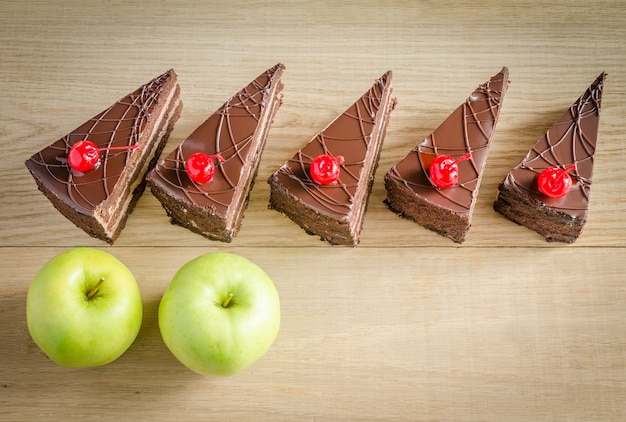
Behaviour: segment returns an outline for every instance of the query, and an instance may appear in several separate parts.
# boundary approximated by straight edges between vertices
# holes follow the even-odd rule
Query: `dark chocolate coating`
[[[152,192],[162,204],[172,221],[208,238],[230,242],[237,233],[246,207],[249,193],[253,183],[272,120],[281,103],[282,75],[285,66],[279,63],[262,73],[228,100],[156,166],[147,178]],[[211,156],[219,154],[225,161],[215,161],[215,173],[212,179],[206,183],[197,183],[188,176],[185,168],[187,159],[193,154],[200,152]]]
[[[270,200],[269,207],[285,214],[308,233],[316,235],[332,244],[355,246],[359,243],[363,220],[390,114],[395,105],[395,99],[391,97],[392,89],[392,72],[388,71],[378,79],[370,89],[297,152],[268,179],[270,186]],[[310,175],[310,165],[314,158],[323,154],[343,157],[338,180],[329,184],[320,184],[314,181]]]
[[[370,146],[372,131],[390,73],[387,72],[357,101],[319,133],[280,168],[276,172],[270,179],[274,183],[312,209],[322,214],[335,217],[347,217],[354,207],[354,200],[366,161],[366,157]],[[322,154],[329,154],[333,156],[342,156],[344,159],[337,182],[325,185],[316,183],[311,177],[309,171],[310,164],[315,157]]]
[[[159,101],[162,89],[167,80],[172,77],[173,70],[169,70],[118,101],[106,110],[95,116],[59,140],[35,154],[26,161],[26,165],[36,179],[64,202],[81,213],[88,214],[110,197],[132,154],[141,155],[140,151],[126,150],[103,152],[98,166],[84,173],[77,172],[71,169],[67,161],[68,152],[73,144],[81,140],[89,140],[101,148],[136,145],[156,105]]]
[[[503,182],[511,189],[520,191],[523,195],[532,197],[536,201],[559,212],[581,220],[586,219],[593,172],[594,157],[598,133],[602,92],[605,76],[603,72],[533,147],[526,156],[507,176]],[[568,172],[572,177],[573,185],[568,194],[561,198],[551,198],[544,195],[538,190],[536,178],[544,169],[555,166],[564,169],[573,163],[577,166]]]
[[[508,70],[504,67],[502,71],[480,86],[431,134],[392,168],[387,173],[386,178],[390,178],[427,202],[455,213],[470,216],[475,202],[482,174],[497,121],[503,97],[508,84]],[[456,159],[469,152],[472,158],[458,163],[459,177],[457,185],[444,189],[434,186],[429,179],[429,164],[436,155],[449,155]]]

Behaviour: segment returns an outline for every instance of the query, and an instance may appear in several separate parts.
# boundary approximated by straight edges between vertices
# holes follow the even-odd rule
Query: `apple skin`
[[[159,326],[163,340],[171,352],[181,363],[194,372],[204,375],[229,376],[237,373],[263,356],[274,342],[280,328],[280,304],[278,292],[270,277],[258,266],[246,258],[232,253],[215,252],[203,255],[188,262],[176,273],[161,299],[158,315]],[[222,306],[231,292],[233,296],[226,307]]]
[[[141,327],[143,309],[141,296],[135,277],[125,265],[108,253],[92,248],[74,248],[56,255],[41,268],[31,283],[27,296],[27,325],[32,338],[42,351],[53,361],[61,366],[79,368],[103,365],[112,362],[124,353],[134,341]],[[87,299],[87,294],[97,285],[102,277],[103,282],[91,299]]]

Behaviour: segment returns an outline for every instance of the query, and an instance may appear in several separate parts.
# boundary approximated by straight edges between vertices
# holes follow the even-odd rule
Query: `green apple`
[[[141,296],[135,277],[125,265],[108,253],[92,248],[74,248],[58,254],[43,266],[32,281],[27,294],[27,325],[33,340],[51,360],[62,366],[71,367],[89,367],[107,364],[122,355],[134,341],[141,326],[143,309]]]
[[[280,324],[280,304],[278,292],[270,277],[257,265],[244,257],[230,253],[208,253],[187,263],[176,273],[161,300],[158,315],[159,326],[163,340],[174,356],[189,369],[200,374],[226,376],[235,374],[256,361],[264,355],[273,343],[278,333]]]

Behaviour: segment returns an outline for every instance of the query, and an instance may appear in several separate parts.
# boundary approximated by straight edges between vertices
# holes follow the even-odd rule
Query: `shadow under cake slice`
[[[519,164],[509,172],[498,188],[498,195],[493,208],[510,220],[535,231],[545,237],[546,241],[554,241],[573,243],[580,235],[587,220],[589,199],[591,187],[604,81],[606,76],[603,72],[538,141]],[[548,168],[556,168],[571,175],[572,184],[568,193],[561,197],[550,197],[540,191],[537,182],[539,175]]]
[[[316,235],[332,244],[355,246],[359,243],[363,220],[390,114],[395,105],[395,98],[391,98],[392,88],[392,72],[388,71],[377,80],[367,92],[312,139],[269,177],[270,193],[269,208],[274,209],[284,214],[310,234]],[[341,157],[337,180],[327,184],[318,183],[311,177],[310,168],[312,161],[320,155],[327,155],[331,157]]]
[[[431,230],[448,237],[458,243],[462,243],[471,225],[471,220],[485,165],[502,104],[508,85],[508,70],[505,66],[501,71],[476,89],[439,127],[387,172],[385,176],[385,185],[387,196],[385,202],[391,210],[403,217],[416,222]],[[429,170],[431,164],[436,158],[445,154],[455,160],[470,157],[458,162],[458,182],[451,187],[444,188],[436,186],[431,179]]]
[[[172,222],[210,239],[230,242],[238,233],[270,127],[275,115],[281,104],[283,85],[281,79],[285,66],[277,64],[261,74],[227,101],[166,157],[159,162],[147,178],[152,192],[161,203]],[[187,172],[186,163],[190,156],[196,153],[202,153],[210,157],[218,155],[225,161],[215,161],[215,172],[211,180],[203,183],[192,179]]]
[[[62,138],[30,157],[25,163],[35,180],[39,189],[66,218],[93,237],[112,243],[116,240],[135,204],[145,188],[145,175],[155,164],[182,109],[176,73],[171,69],[121,99]],[[68,163],[68,153],[81,141],[92,143],[99,151],[99,157],[88,170],[78,171]]]

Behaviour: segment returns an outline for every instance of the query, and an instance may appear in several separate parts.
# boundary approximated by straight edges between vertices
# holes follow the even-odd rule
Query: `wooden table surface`
[[[42,1],[0,2],[0,148],[0,363],[0,420],[397,420],[486,421],[626,420],[626,153],[626,2],[548,1],[461,1],[449,2],[200,2],[124,2]],[[159,73],[173,67],[179,76],[185,107],[165,149],[169,152],[222,103],[262,71],[278,62],[286,64],[284,101],[272,127],[240,234],[231,244],[210,241],[170,223],[157,200],[146,190],[118,241],[112,247],[89,237],[62,217],[38,191],[23,161]],[[156,316],[160,298],[177,269],[191,259],[211,251],[228,251],[246,256],[264,268],[273,279],[281,295],[282,323],[278,337],[265,357],[241,373],[227,378],[203,377],[186,370],[167,350],[159,335]],[[267,209],[269,189],[265,179],[295,151],[359,97],[388,68],[394,71],[394,92],[398,102],[390,122],[358,248],[334,247],[308,235],[286,217]],[[76,246],[92,246],[109,252],[124,262],[137,276],[144,302],[144,322],[135,344],[118,360],[104,367],[76,370],[57,367],[36,346],[26,330],[25,303],[28,285],[39,268],[57,253]],[[384,206],[383,174],[445,119],[479,85],[505,65],[510,69],[510,88],[506,95],[467,241],[460,245],[393,214]],[[601,71],[607,72],[588,223],[575,245],[548,244],[540,236],[503,218],[492,209],[498,183]]]

